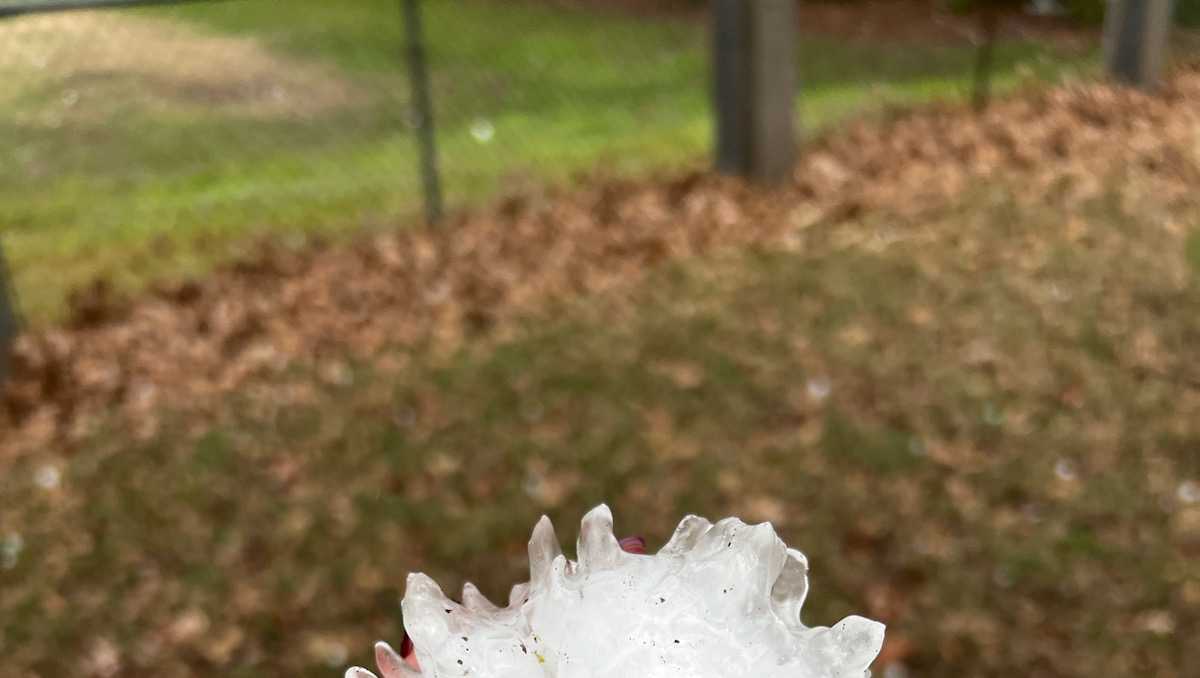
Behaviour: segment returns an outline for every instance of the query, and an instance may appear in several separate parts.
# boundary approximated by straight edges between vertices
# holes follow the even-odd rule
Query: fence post
[[[713,0],[713,63],[716,117],[716,163],[719,171],[768,182],[784,180],[790,173],[795,159],[796,141],[794,104],[796,88],[796,41],[797,25],[795,0]]]
[[[1147,89],[1156,88],[1160,83],[1165,63],[1173,12],[1174,0],[1108,0],[1104,42],[1107,69],[1112,77],[1128,84]]]
[[[8,265],[4,255],[2,240],[0,240],[0,388],[4,385],[8,375],[11,348],[19,328],[19,314],[14,290],[11,284]]]
[[[428,223],[434,224],[440,221],[443,210],[443,202],[437,157],[435,123],[428,66],[419,0],[403,0],[407,45],[407,51],[413,109],[416,118],[417,136],[419,148],[419,169],[423,185],[425,214]]]

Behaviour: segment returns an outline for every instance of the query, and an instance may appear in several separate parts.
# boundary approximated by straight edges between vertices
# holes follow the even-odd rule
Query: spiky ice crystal
[[[376,647],[383,678],[437,677],[512,678],[862,678],[883,645],[884,625],[858,616],[848,617],[832,627],[805,627],[799,616],[808,590],[807,561],[801,552],[787,548],[769,523],[749,525],[734,517],[714,524],[697,516],[684,517],[670,541],[655,556],[626,553],[614,535],[612,513],[603,504],[584,516],[577,546],[578,562],[563,557],[552,523],[545,516],[536,526],[529,544],[531,582],[513,587],[508,607],[493,606],[472,584],[464,586],[461,605],[448,599],[435,582],[423,574],[411,574],[402,604],[406,628],[414,644],[421,671],[412,669],[384,643]],[[374,674],[354,667],[346,678],[368,678]]]

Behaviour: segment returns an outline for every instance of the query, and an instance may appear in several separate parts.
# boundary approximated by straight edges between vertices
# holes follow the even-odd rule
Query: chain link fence
[[[189,275],[241,252],[260,235],[283,235],[282,242],[419,220],[422,210],[419,108],[413,105],[412,34],[407,34],[403,3],[387,0],[292,0],[285,4],[266,0],[130,3],[161,6],[44,13],[59,1],[0,0],[0,15],[30,12],[0,20],[0,189],[5,247],[30,315],[53,318],[65,311],[70,291],[101,277],[117,289],[134,289],[148,280]],[[477,203],[501,191],[563,180],[598,167],[610,172],[648,171],[703,154],[708,136],[706,34],[702,13],[631,15],[597,6],[479,0],[423,0],[419,5],[437,140],[437,162],[448,210]]]
[[[237,258],[263,236],[285,245],[436,217],[441,203],[424,197],[437,192],[448,211],[485,203],[497,194],[570,181],[582,175],[650,176],[682,165],[703,166],[712,142],[709,3],[666,0],[288,0],[0,0],[0,169],[0,235],[26,309],[34,321],[63,319],[70,311],[72,293],[102,279],[111,290],[136,290],[153,281],[201,274],[215,263]],[[866,109],[967,93],[978,37],[973,20],[930,11],[936,3],[889,2],[860,11],[855,3],[803,3],[800,22],[801,117],[811,130]],[[1095,60],[1095,31],[1074,33],[1015,20],[1008,26],[994,58],[1000,84],[1057,75]],[[429,92],[430,106],[425,117],[414,93]],[[98,3],[112,7],[82,11],[47,12]],[[436,168],[437,186],[424,182],[421,168]],[[419,143],[421,131],[437,132],[426,146]]]

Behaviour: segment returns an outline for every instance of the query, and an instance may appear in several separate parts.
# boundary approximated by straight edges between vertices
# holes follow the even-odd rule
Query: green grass
[[[248,0],[105,16],[177,22],[200,36],[232,36],[252,41],[284,59],[281,69],[314,71],[352,91],[340,105],[303,115],[255,115],[224,100],[206,101],[205,93],[131,73],[88,75],[85,69],[0,69],[13,88],[0,101],[0,211],[5,242],[27,310],[36,322],[60,316],[68,292],[96,276],[108,277],[120,289],[136,289],[155,279],[200,274],[214,263],[237,256],[260,234],[341,234],[413,221],[420,209],[413,140],[406,122],[407,83],[402,58],[402,26],[396,2],[294,0],[282,14],[276,2]],[[507,187],[570,180],[576,173],[594,170],[637,174],[702,161],[709,134],[704,26],[695,22],[547,9],[526,3],[436,0],[426,4],[443,173],[451,205],[473,205]],[[803,119],[811,131],[853,114],[899,103],[962,95],[971,53],[965,46],[849,44],[838,39],[810,37],[802,43]],[[1026,77],[1052,77],[1091,62],[1090,54],[1062,54],[1047,46],[1015,42],[1002,45],[997,60],[1002,89]],[[170,61],[180,50],[167,46],[146,58]],[[486,123],[495,133],[485,144],[470,132]],[[87,106],[66,110],[62,102],[81,95]],[[164,101],[148,106],[144,95],[153,89]]]
[[[619,529],[661,543],[684,512],[773,520],[787,540],[808,552],[814,568],[807,623],[829,623],[853,611],[884,619],[893,641],[907,641],[904,665],[919,675],[1105,675],[1112,666],[1136,666],[1147,675],[1167,675],[1190,660],[1188,640],[1199,630],[1196,507],[1176,495],[1181,482],[1199,478],[1200,398],[1178,377],[1192,372],[1200,287],[1179,284],[1183,238],[1105,195],[1082,207],[1018,206],[1018,187],[993,185],[963,195],[962,204],[913,223],[882,214],[822,227],[797,252],[745,251],[660,267],[635,289],[575,301],[528,318],[506,340],[476,342],[449,358],[416,352],[396,374],[359,366],[341,386],[320,386],[311,374],[286,375],[289,388],[250,390],[227,397],[213,424],[197,425],[164,412],[160,433],[139,441],[118,427],[80,442],[69,456],[50,450],[6,462],[0,481],[0,539],[23,544],[0,588],[0,652],[16,674],[64,675],[106,646],[115,647],[126,675],[326,676],[348,662],[366,662],[371,640],[401,636],[396,604],[406,570],[426,570],[453,590],[468,577],[497,599],[524,574],[523,544],[538,513],[549,512],[570,544],[581,511],[602,500],[614,505]],[[910,235],[882,248],[847,244],[843,234],[883,231]],[[1137,369],[1143,345],[1153,345],[1165,372],[1151,376]],[[47,464],[64,472],[61,488],[46,490],[32,481]],[[1165,635],[1145,620],[1166,618],[1176,631]],[[1069,302],[1045,292],[1050,282],[1070,292]],[[201,632],[183,633],[188,619],[204,621]],[[1060,228],[1071,217],[1086,237]]]
[[[1186,241],[1185,248],[1186,250],[1185,255],[1188,262],[1196,275],[1200,277],[1200,230],[1194,230],[1189,236]]]

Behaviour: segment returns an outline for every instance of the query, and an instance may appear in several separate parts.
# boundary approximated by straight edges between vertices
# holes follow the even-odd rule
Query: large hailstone
[[[465,585],[461,604],[449,600],[434,581],[422,574],[411,574],[402,604],[406,629],[412,640],[421,671],[414,670],[384,643],[377,646],[377,656],[384,678],[436,677],[511,678],[860,678],[869,674],[868,667],[883,647],[884,625],[853,615],[831,627],[805,627],[799,616],[808,589],[806,557],[783,543],[770,524],[748,525],[733,517],[714,524],[703,518],[688,515],[680,524],[670,542],[653,556],[625,552],[613,534],[613,518],[607,506],[599,506],[584,517],[577,546],[578,562],[565,558],[548,517],[541,518],[529,543],[531,582],[513,587],[508,607],[496,607],[472,585]],[[356,667],[347,672],[347,678],[371,678],[374,674]]]

